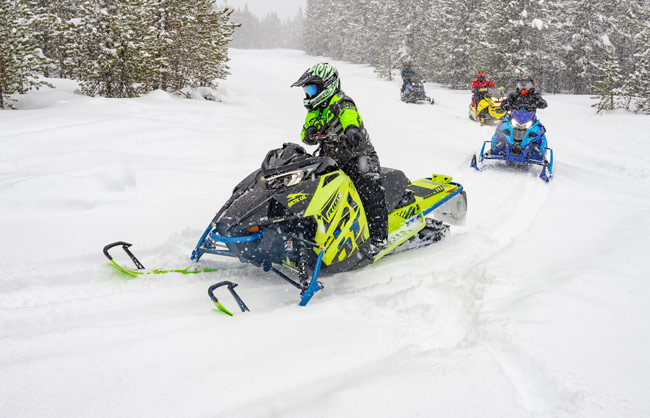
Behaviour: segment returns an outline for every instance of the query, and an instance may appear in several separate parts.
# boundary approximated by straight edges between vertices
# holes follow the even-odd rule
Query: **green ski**
[[[224,270],[223,268],[219,269],[202,267],[197,265],[191,265],[183,269],[175,269],[167,270],[158,268],[156,269],[145,271],[145,267],[141,263],[129,249],[132,244],[122,241],[118,241],[105,246],[103,250],[104,255],[108,258],[111,263],[111,265],[121,272],[133,277],[137,277],[141,275],[154,274],[179,273],[184,274],[195,274],[209,272],[215,272]],[[132,270],[118,264],[109,253],[108,250],[112,248],[120,245],[133,262],[138,270]],[[245,267],[244,265],[239,268]]]

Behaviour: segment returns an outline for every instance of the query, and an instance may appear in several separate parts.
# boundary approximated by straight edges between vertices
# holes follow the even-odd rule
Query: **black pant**
[[[484,92],[475,91],[473,94],[472,100],[474,103],[475,107],[478,106],[479,101],[482,100],[485,95],[485,93]]]
[[[354,158],[345,164],[342,169],[351,179],[354,184],[363,204],[368,222],[371,241],[384,240],[388,237],[388,216],[385,198],[385,190],[383,186],[380,171],[380,165],[377,153],[373,151],[365,155],[359,156]]]

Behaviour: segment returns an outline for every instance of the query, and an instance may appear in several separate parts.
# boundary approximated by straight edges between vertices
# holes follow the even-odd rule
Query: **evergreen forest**
[[[308,0],[303,18],[302,10],[295,18],[282,21],[275,13],[259,18],[246,8],[235,10],[216,5],[214,0],[0,0],[0,109],[12,107],[10,95],[48,84],[43,78],[54,77],[76,79],[84,94],[111,97],[133,97],[157,89],[180,93],[196,87],[213,87],[228,75],[228,48],[297,48],[309,54],[371,65],[380,77],[391,78],[406,62],[428,81],[436,82],[453,89],[468,89],[477,71],[485,71],[496,84],[511,87],[518,76],[532,75],[538,88],[546,93],[591,94],[598,112],[620,108],[641,113],[650,113],[650,2],[646,0],[489,0],[482,2],[462,0]]]

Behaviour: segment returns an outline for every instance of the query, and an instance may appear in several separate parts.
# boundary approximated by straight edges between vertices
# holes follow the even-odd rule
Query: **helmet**
[[[478,71],[476,74],[478,78],[479,81],[484,81],[486,77],[486,72],[484,71]]]
[[[340,81],[338,73],[335,67],[327,63],[319,63],[306,70],[303,74],[291,87],[297,86],[302,87],[305,92],[306,96],[302,103],[307,109],[312,110],[327,103],[327,102],[340,88]]]
[[[403,64],[404,69],[409,70],[411,65],[409,64],[411,63],[404,63],[404,66]]]
[[[526,95],[530,93],[534,90],[534,83],[533,79],[529,76],[523,76],[521,77],[520,77],[517,83],[517,89],[522,95]]]

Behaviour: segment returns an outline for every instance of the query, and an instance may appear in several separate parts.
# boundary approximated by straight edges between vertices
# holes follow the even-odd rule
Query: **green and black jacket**
[[[364,137],[364,139],[358,149],[350,150],[345,143],[335,144],[326,148],[325,154],[333,158],[341,165],[356,157],[376,152],[371,143],[367,132],[364,127],[362,117],[358,112],[354,101],[344,93],[339,90],[330,100],[327,106],[314,110],[308,112],[306,118],[301,134],[301,138],[303,142],[309,145],[315,145],[319,143],[318,137],[306,138],[305,133],[309,127],[314,126],[321,135],[335,134],[338,138],[350,126],[358,127]]]

